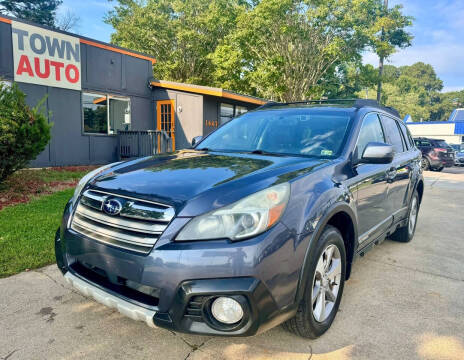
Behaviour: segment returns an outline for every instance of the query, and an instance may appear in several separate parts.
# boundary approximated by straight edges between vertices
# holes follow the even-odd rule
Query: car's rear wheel
[[[421,166],[423,170],[429,170],[430,168],[430,164],[429,160],[425,157],[422,157],[421,162]]]
[[[319,237],[314,254],[310,260],[308,280],[305,285],[304,295],[303,299],[299,305],[295,317],[284,323],[284,327],[288,330],[300,336],[313,339],[319,337],[329,329],[336,315],[341,299],[343,291],[345,279],[346,254],[343,239],[338,229],[332,226],[327,226]]]
[[[417,190],[414,193],[410,204],[408,216],[407,223],[406,225],[398,229],[389,237],[393,240],[401,242],[407,242],[411,241],[414,236],[415,231],[417,223],[417,219],[420,205],[419,200],[419,196]]]

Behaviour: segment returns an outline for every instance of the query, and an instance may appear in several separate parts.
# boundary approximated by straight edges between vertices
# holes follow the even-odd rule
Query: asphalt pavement
[[[336,359],[340,360],[359,359],[429,359],[464,360],[464,168],[453,168],[442,172],[425,172],[426,186],[415,237],[411,243],[404,244],[387,241],[376,247],[355,263],[351,278],[346,284],[339,312],[330,330],[317,340],[302,339],[278,327],[257,336],[246,338],[223,338],[177,334],[160,328],[152,329],[142,323],[131,320],[73,291],[64,281],[55,265],[0,280],[0,360],[33,359],[228,359]]]

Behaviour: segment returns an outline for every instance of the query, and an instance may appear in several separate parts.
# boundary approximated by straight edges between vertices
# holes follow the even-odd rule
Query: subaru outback
[[[424,187],[420,163],[422,154],[415,146],[410,134],[394,109],[379,106],[374,100],[285,103],[270,103],[231,120],[198,142],[190,149],[108,165],[90,173],[81,180],[66,207],[55,241],[57,263],[67,281],[84,294],[136,320],[175,331],[212,335],[245,336],[256,334],[283,323],[287,329],[303,337],[316,338],[328,330],[337,314],[345,283],[349,279],[354,260],[388,237],[403,242],[408,242],[413,238]]]

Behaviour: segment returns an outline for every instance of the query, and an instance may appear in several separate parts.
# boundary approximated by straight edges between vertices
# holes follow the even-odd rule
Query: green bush
[[[26,96],[14,82],[10,87],[0,82],[0,182],[17,170],[23,168],[41,152],[44,150],[50,139],[50,132],[51,126],[41,111],[45,99],[41,100],[37,106],[32,108],[27,105],[25,101]]]

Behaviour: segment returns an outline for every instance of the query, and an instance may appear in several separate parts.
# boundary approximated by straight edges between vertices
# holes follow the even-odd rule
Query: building
[[[464,109],[455,109],[452,113],[448,121],[413,122],[406,122],[407,125],[413,137],[425,137],[441,139],[445,140],[449,144],[460,144],[464,143]]]
[[[53,123],[51,140],[46,149],[32,162],[30,166],[50,166],[100,164],[115,161],[119,158],[119,131],[143,132],[149,130],[165,130],[169,135],[176,150],[188,147],[193,137],[207,134],[224,122],[235,116],[265,103],[262,99],[238,94],[222,89],[153,80],[152,66],[156,60],[147,55],[73,34],[52,29],[28,22],[7,17],[0,17],[0,80],[8,82],[15,81],[26,95],[29,105],[35,105],[45,96],[44,109],[49,116],[49,122]]]

